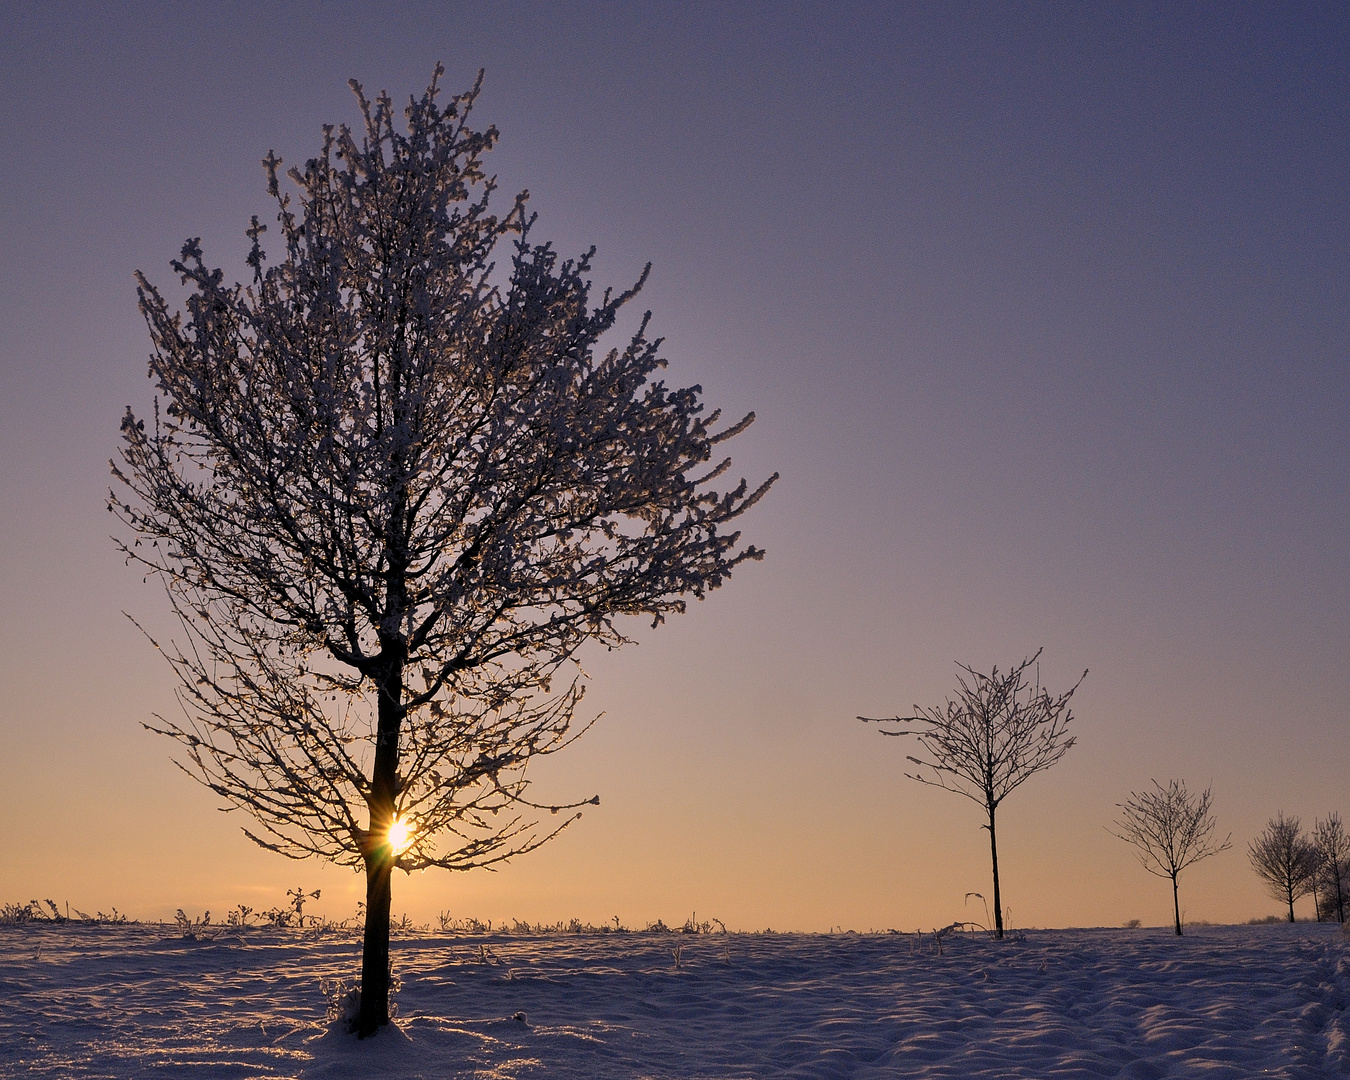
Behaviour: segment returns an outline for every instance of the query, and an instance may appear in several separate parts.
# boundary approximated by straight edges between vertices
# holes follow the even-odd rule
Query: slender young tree
[[[1231,848],[1231,834],[1221,842],[1215,842],[1214,835],[1217,825],[1212,813],[1212,786],[1197,795],[1190,794],[1183,781],[1173,780],[1164,788],[1153,780],[1154,790],[1131,794],[1126,803],[1118,805],[1123,812],[1113,835],[1134,845],[1145,871],[1171,880],[1173,894],[1175,934],[1179,937],[1183,934],[1179,908],[1178,878],[1181,871],[1201,860]]]
[[[284,174],[274,154],[263,162],[280,232],[280,260],[269,262],[257,217],[250,227],[252,283],[229,286],[192,239],[172,266],[189,294],[181,314],[140,274],[139,299],[154,344],[149,367],[158,392],[150,424],[127,411],[110,507],[133,534],[121,544],[127,558],[164,582],[181,632],[162,648],[179,676],[183,716],[145,725],[182,743],[181,767],[256,822],[248,837],[291,858],[321,856],[366,872],[367,894],[358,1033],[367,1036],[388,1022],[391,871],[489,866],[543,844],[569,822],[540,829],[535,812],[575,811],[581,803],[539,804],[528,798],[527,764],[568,744],[582,691],[575,654],[586,641],[613,649],[627,641],[619,616],[640,615],[656,623],[723,583],[734,566],[763,554],[726,527],[770,487],[710,487],[730,466],[713,449],[754,419],[718,428],[718,413],[704,415],[700,388],[671,389],[653,375],[665,364],[643,316],[635,332],[604,352],[598,345],[644,283],[592,300],[589,257],[562,261],[548,244],[531,243],[523,193],[498,217],[487,210],[493,184],[481,166],[498,133],[468,123],[480,85],[442,105],[438,68],[426,93],[410,101],[400,125],[387,94],[370,101],[354,81],[362,128],[325,127],[319,156]]]
[[[1318,862],[1317,847],[1303,834],[1298,817],[1285,818],[1281,812],[1269,822],[1261,834],[1249,844],[1248,853],[1252,867],[1265,882],[1272,897],[1287,904],[1289,921],[1295,922],[1294,902],[1312,891]]]
[[[1346,832],[1338,813],[1332,812],[1323,820],[1316,820],[1312,839],[1319,853],[1319,876],[1322,894],[1319,918],[1325,913],[1339,922],[1344,923],[1346,918],[1347,878],[1350,874],[1350,836]]]
[[[1051,767],[1076,743],[1066,730],[1073,717],[1068,704],[1088,671],[1067,691],[1055,697],[1040,685],[1038,661],[1041,650],[1003,674],[996,666],[987,674],[959,664],[957,696],[939,707],[923,708],[915,704],[914,715],[884,719],[857,717],[865,723],[905,725],[897,729],[880,728],[884,736],[914,736],[925,757],[906,756],[921,771],[905,774],[911,779],[963,795],[979,804],[985,812],[990,840],[996,937],[1004,937],[997,845],[996,811],[1006,797],[1030,777]]]

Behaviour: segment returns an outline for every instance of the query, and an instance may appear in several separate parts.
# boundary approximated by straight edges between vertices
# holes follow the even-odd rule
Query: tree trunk
[[[362,1039],[389,1023],[389,985],[390,981],[389,936],[391,899],[391,880],[396,856],[387,835],[395,815],[398,780],[399,731],[402,717],[402,658],[391,664],[379,686],[376,752],[369,801],[369,832],[366,858],[367,878],[366,918],[363,941],[360,1009],[351,1029]]]
[[[1173,887],[1174,905],[1175,935],[1179,936],[1183,935],[1182,925],[1179,912],[1179,904],[1177,875],[1174,872],[1171,877]]]
[[[1293,889],[1291,886],[1287,891],[1289,917],[1289,921],[1292,923],[1296,922],[1293,903],[1294,899]]]
[[[390,847],[387,843],[367,861],[366,917],[363,942],[360,1010],[352,1026],[352,1031],[362,1038],[375,1034],[378,1029],[389,1023],[389,937],[393,859]]]
[[[999,878],[995,826],[995,808],[991,805],[988,809],[989,817],[989,823],[988,828],[990,836],[993,884],[993,901],[995,921],[995,936],[999,939],[1004,938],[1004,928]]]

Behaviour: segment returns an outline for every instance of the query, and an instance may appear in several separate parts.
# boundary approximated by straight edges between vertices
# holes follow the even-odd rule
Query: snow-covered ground
[[[1332,924],[1196,928],[1179,940],[1166,929],[1033,931],[1000,943],[981,936],[948,936],[939,955],[931,935],[692,935],[639,933],[581,936],[426,936],[394,941],[395,969],[401,977],[398,1029],[362,1044],[326,1028],[320,978],[352,974],[359,946],[352,940],[259,929],[194,943],[160,926],[0,926],[0,1075],[54,1077],[584,1078],[975,1077],[1317,1077],[1350,1075],[1350,939]]]

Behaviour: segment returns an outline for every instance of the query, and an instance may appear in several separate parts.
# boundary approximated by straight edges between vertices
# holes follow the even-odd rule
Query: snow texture
[[[358,941],[256,929],[203,941],[182,940],[161,926],[0,926],[0,1075],[41,1077],[340,1078],[625,1078],[735,1080],[776,1077],[1122,1077],[1321,1077],[1350,1075],[1350,939],[1334,924],[1196,928],[1179,940],[1168,929],[1031,931],[1000,943],[982,935],[946,935],[939,955],[933,935],[620,934],[577,936],[425,936],[393,941],[394,968],[403,979],[397,1026],[363,1043],[325,1025],[320,979],[354,974]]]

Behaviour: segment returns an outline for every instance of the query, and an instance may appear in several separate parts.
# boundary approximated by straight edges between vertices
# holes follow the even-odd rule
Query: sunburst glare
[[[391,823],[386,835],[395,855],[401,854],[411,843],[413,836],[412,829],[409,823],[403,819],[395,818]]]

